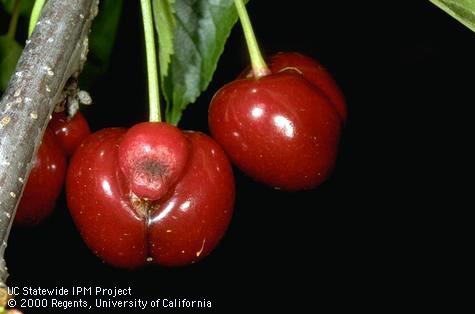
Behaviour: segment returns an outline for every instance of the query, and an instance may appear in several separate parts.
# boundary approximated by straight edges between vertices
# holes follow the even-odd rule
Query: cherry
[[[66,155],[70,157],[80,143],[90,132],[87,122],[81,113],[77,112],[73,118],[67,118],[65,112],[53,113],[52,117],[45,132],[42,142],[37,154],[20,202],[17,209],[14,221],[15,225],[30,226],[39,224],[51,214],[54,208],[56,200],[60,194],[66,171]]]
[[[331,101],[342,118],[343,122],[346,122],[347,118],[347,109],[345,99],[340,89],[331,75],[319,62],[314,59],[299,53],[293,52],[281,52],[272,56],[267,60],[267,64],[271,72],[275,73],[288,70],[293,70],[299,72],[307,79],[318,87]],[[245,69],[238,78],[251,78],[254,76],[253,71],[249,68]]]
[[[256,180],[278,189],[284,189],[289,191],[314,188],[326,180],[332,171],[336,158],[342,122],[342,117],[346,117],[346,111],[341,117],[329,94],[325,92],[329,85],[331,77],[320,74],[325,72],[318,64],[301,55],[287,54],[275,56],[270,67],[264,62],[243,0],[234,0],[247,44],[253,70],[221,88],[214,96],[209,107],[208,120],[211,133],[235,164],[244,172]]]
[[[83,139],[91,133],[87,122],[82,113],[78,111],[72,118],[67,117],[65,111],[57,113],[53,113],[52,118],[50,121],[48,126],[55,135],[58,141],[68,156],[72,156],[72,155]]]
[[[15,215],[14,222],[17,225],[29,226],[38,224],[46,218],[53,211],[56,200],[61,190],[66,171],[66,158],[64,152],[60,147],[51,131],[46,129],[40,146],[37,154],[20,202]]]
[[[169,266],[178,266],[193,263],[208,255],[223,236],[232,215],[235,191],[232,169],[222,149],[209,136],[196,132],[183,132],[171,125],[158,122],[139,123],[128,130],[121,128],[104,129],[93,134],[82,143],[72,158],[67,177],[67,200],[71,215],[84,240],[94,253],[106,262],[117,267],[134,268],[153,263]]]
[[[274,187],[289,190],[310,189],[322,183],[330,174],[336,158],[341,126],[341,119],[328,97],[304,76],[294,71],[283,71],[255,78],[250,78],[233,81],[219,90],[212,99],[209,110],[209,125],[212,135],[223,148],[234,163],[247,174],[257,180]]]

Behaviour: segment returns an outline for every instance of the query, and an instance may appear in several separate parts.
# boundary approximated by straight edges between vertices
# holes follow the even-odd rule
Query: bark
[[[41,141],[46,126],[56,103],[60,102],[63,89],[71,76],[77,76],[85,62],[88,46],[88,36],[92,20],[98,12],[98,0],[48,0],[41,17],[30,39],[27,43],[13,75],[0,103],[0,264],[0,289],[6,287],[7,270],[4,259],[4,253],[17,205],[20,199],[24,185],[32,166],[32,161]]]

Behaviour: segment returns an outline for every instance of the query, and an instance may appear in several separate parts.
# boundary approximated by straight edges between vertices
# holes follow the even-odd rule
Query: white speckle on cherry
[[[199,257],[202,253],[204,249],[205,241],[206,243],[206,238],[204,238],[202,242],[202,244],[200,250],[196,252],[196,257]]]

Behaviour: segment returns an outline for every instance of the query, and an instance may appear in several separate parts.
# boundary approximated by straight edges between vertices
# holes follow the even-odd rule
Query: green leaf
[[[195,101],[202,91],[206,89],[210,82],[215,71],[216,67],[232,28],[239,18],[233,0],[182,0],[175,2],[174,9],[176,22],[173,31],[173,54],[171,54],[171,61],[168,67],[162,63],[167,61],[160,60],[160,66],[168,70],[162,81],[162,91],[167,102],[166,121],[176,125],[179,121],[183,111],[187,105]]]
[[[429,0],[434,4],[456,19],[474,32],[475,32],[475,0]]]
[[[31,12],[35,0],[22,0],[21,4],[20,15],[27,16],[29,16]],[[0,0],[0,3],[8,14],[12,14],[13,9],[15,1],[16,0]]]
[[[94,19],[91,30],[89,41],[90,52],[84,69],[80,77],[81,83],[81,87],[87,89],[92,85],[95,79],[106,71],[108,67],[111,54],[114,47],[117,31],[122,11],[123,4],[123,0],[100,0],[99,15]]]
[[[0,36],[0,90],[4,91],[8,85],[10,78],[14,71],[19,58],[22,52],[22,47],[15,40],[10,38],[6,36]]]
[[[175,0],[153,0],[152,3],[154,23],[158,34],[159,46],[160,47],[159,52],[160,76],[162,82],[168,71],[168,67],[171,60],[171,57],[174,52],[173,41],[173,33],[176,24],[174,6]]]

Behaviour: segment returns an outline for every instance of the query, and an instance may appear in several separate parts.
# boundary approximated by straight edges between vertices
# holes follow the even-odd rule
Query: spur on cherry
[[[29,226],[36,225],[42,222],[53,212],[57,198],[61,192],[66,173],[67,157],[71,155],[83,139],[90,134],[88,123],[79,111],[72,118],[68,118],[64,112],[53,113],[52,118],[49,123],[34,161],[33,167],[27,181],[19,204],[15,215],[14,224],[21,226]]]
[[[117,267],[136,268],[149,263],[155,263],[167,266],[179,266],[194,263],[210,253],[224,234],[232,216],[235,192],[234,179],[229,161],[219,145],[209,137],[199,132],[182,131],[170,124],[158,122],[144,122],[136,125],[129,129],[119,128],[104,129],[89,136],[79,147],[73,157],[68,170],[66,187],[68,207],[76,225],[89,248],[105,262]]]

